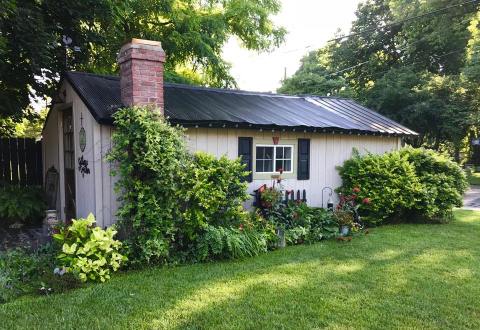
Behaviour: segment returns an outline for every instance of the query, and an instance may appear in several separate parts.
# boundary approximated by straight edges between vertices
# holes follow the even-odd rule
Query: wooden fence
[[[43,180],[42,169],[42,147],[41,142],[36,142],[35,139],[29,138],[0,138],[0,186],[9,184],[22,186],[41,185]]]

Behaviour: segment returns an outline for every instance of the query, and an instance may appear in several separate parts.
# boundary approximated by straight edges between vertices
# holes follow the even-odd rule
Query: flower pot
[[[344,225],[342,226],[341,226],[340,230],[341,236],[347,236],[349,234],[350,228],[349,226]]]
[[[43,233],[45,236],[49,236],[51,234],[52,230],[55,226],[59,224],[59,221],[56,210],[46,210],[45,212],[45,216],[43,224]]]
[[[285,231],[283,229],[279,228],[277,228],[276,232],[278,240],[277,246],[279,247],[277,248],[285,248],[286,246]]]

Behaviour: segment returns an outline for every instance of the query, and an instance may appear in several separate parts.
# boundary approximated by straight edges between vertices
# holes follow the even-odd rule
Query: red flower
[[[368,198],[364,198],[363,201],[364,204],[370,204],[371,203],[371,199],[367,197]]]
[[[351,196],[352,200],[355,200],[357,197],[358,196],[354,194]]]
[[[358,187],[354,187],[352,191],[355,193],[359,193],[360,192],[360,188]]]

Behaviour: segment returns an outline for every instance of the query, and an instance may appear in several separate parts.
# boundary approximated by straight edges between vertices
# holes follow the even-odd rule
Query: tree
[[[261,51],[277,46],[282,42],[285,32],[283,28],[276,27],[269,17],[280,10],[279,0],[148,0],[126,1],[96,0],[75,1],[59,0],[0,0],[0,104],[0,119],[8,117],[15,121],[20,121],[28,104],[30,95],[42,95],[50,93],[57,83],[59,74],[66,69],[90,71],[100,73],[113,73],[117,71],[116,54],[123,43],[134,37],[161,41],[167,54],[166,79],[177,81],[192,81],[214,86],[234,86],[235,82],[229,73],[229,65],[221,57],[222,47],[231,36],[238,37],[246,48]],[[73,52],[61,43],[63,34],[73,39],[72,46],[80,46],[81,52]],[[68,66],[64,61],[67,54]]]
[[[301,66],[294,76],[284,81],[280,91],[302,93],[318,90],[324,92],[329,90],[323,87],[343,81],[342,90],[348,91],[349,95],[358,101],[415,130],[420,134],[419,144],[438,149],[444,148],[459,158],[460,151],[465,147],[465,138],[477,122],[478,105],[480,101],[478,83],[471,79],[480,78],[479,57],[474,56],[480,44],[478,33],[477,3],[461,4],[445,0],[420,1],[402,0],[368,0],[359,5],[349,37],[340,37],[316,52],[323,57],[308,57],[309,64]],[[293,82],[302,81],[316,74],[309,84],[296,84],[295,89],[291,87]],[[317,68],[323,65],[322,58],[328,59],[328,69],[321,73]]]
[[[342,77],[328,77],[332,73],[329,67],[329,60],[325,51],[323,50],[311,52],[301,59],[301,65],[295,75],[282,81],[282,85],[278,90],[279,93],[294,94],[325,95],[329,96],[342,95],[346,95],[349,93],[345,88],[345,79]]]

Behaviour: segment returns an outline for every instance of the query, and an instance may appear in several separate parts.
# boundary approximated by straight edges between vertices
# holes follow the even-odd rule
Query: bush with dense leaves
[[[441,221],[451,219],[453,207],[462,207],[463,195],[468,187],[468,182],[465,173],[459,165],[444,155],[426,149],[409,147],[400,150],[400,155],[405,158],[414,166],[417,176],[425,191],[424,200],[418,202],[413,211],[414,217],[430,221]]]
[[[361,188],[358,194],[358,199],[370,198],[370,203],[362,207],[361,212],[363,220],[371,224],[379,224],[389,221],[441,221],[448,220],[453,207],[461,205],[461,197],[466,187],[465,175],[457,164],[442,156],[432,151],[421,149],[406,148],[381,155],[369,154],[362,156],[355,152],[352,158],[344,162],[343,166],[339,167],[339,172],[343,182],[338,191],[347,195],[356,187]]]
[[[244,165],[238,160],[231,160],[224,156],[217,159],[215,156],[198,151],[193,157],[186,168],[182,182],[183,188],[177,192],[178,198],[182,205],[180,217],[181,221],[178,230],[189,239],[194,239],[206,226],[227,227],[233,226],[237,227],[249,216],[243,207],[243,203],[250,197],[247,193],[247,183],[242,179],[249,173],[244,171]]]
[[[120,249],[123,244],[119,241],[114,239],[116,232],[112,226],[104,230],[96,226],[94,217],[91,213],[86,219],[73,220],[69,226],[61,227],[58,232],[52,236],[60,246],[61,250],[57,257],[60,268],[64,269],[66,273],[71,273],[82,282],[91,281],[99,281],[103,282],[109,279],[111,272],[117,271],[127,258],[120,253]]]
[[[362,208],[363,220],[371,224],[379,224],[388,220],[401,220],[416,206],[418,202],[425,199],[425,191],[416,174],[414,166],[403,156],[398,152],[392,152],[381,155],[373,154],[367,154],[363,156],[355,151],[352,158],[344,162],[343,166],[339,167],[339,172],[343,182],[339,192],[346,195],[350,194],[355,187],[362,188],[358,194],[359,199],[370,198],[371,203]]]
[[[168,258],[175,231],[175,222],[180,216],[178,193],[182,188],[182,178],[188,166],[188,154],[186,150],[184,134],[181,129],[172,126],[154,109],[147,107],[122,108],[114,114],[116,129],[112,137],[113,147],[109,154],[108,159],[115,164],[115,169],[112,174],[119,176],[116,188],[121,203],[117,214],[119,231],[128,251],[129,259],[132,265],[165,262]]]
[[[128,252],[129,262],[133,266],[157,263],[165,263],[203,260],[213,258],[256,254],[259,249],[242,253],[240,241],[245,240],[245,247],[256,245],[248,245],[248,237],[257,237],[253,234],[235,233],[238,227],[249,223],[249,214],[243,209],[243,204],[249,197],[246,183],[242,180],[247,174],[239,160],[230,160],[225,157],[218,158],[204,153],[192,155],[186,149],[184,131],[178,128],[173,127],[152,109],[147,107],[135,107],[118,110],[114,116],[117,129],[113,136],[114,145],[108,159],[118,167],[113,174],[119,177],[116,187],[121,203],[118,214],[119,220],[119,229]],[[227,249],[217,254],[218,249],[196,249],[200,246],[209,246],[208,239],[215,239],[213,232],[222,233]],[[234,249],[233,242],[239,242],[238,249]],[[217,245],[218,241],[212,241],[211,246]],[[213,254],[205,257],[205,251]],[[259,231],[260,227],[251,230]],[[258,237],[264,234],[260,231]]]
[[[0,226],[7,226],[13,223],[18,222],[25,224],[38,224],[42,221],[46,207],[47,207],[44,196],[43,190],[39,187],[29,187],[8,186],[0,188]]]

